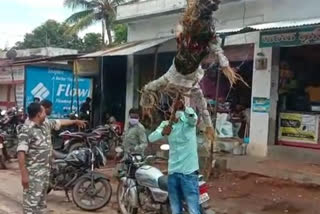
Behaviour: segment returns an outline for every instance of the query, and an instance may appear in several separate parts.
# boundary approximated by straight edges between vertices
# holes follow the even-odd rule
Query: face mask
[[[131,118],[129,118],[129,124],[131,125],[135,125],[139,123],[139,119]]]
[[[175,117],[178,119],[180,119],[184,114],[184,112],[182,111],[178,111],[175,113]]]

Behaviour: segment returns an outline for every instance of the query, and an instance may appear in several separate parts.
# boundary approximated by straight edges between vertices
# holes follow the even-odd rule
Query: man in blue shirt
[[[163,121],[160,125],[149,137],[149,142],[154,142],[168,136],[168,141],[170,145],[169,158],[169,169],[168,188],[172,214],[182,214],[183,208],[183,201],[184,199],[188,207],[188,213],[193,214],[200,214],[199,197],[198,174],[199,167],[197,147],[196,127],[198,118],[195,112],[191,107],[185,107],[183,101],[179,99],[174,102],[174,109],[172,113],[173,117],[170,121]]]

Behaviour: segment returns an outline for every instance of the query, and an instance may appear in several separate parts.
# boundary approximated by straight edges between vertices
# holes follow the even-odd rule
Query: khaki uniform
[[[144,155],[144,152],[148,144],[146,133],[144,126],[140,123],[137,124],[129,127],[128,129],[125,133],[125,135],[123,143],[124,155],[125,155],[123,159],[125,159],[127,154],[136,153],[138,153]],[[118,163],[114,171],[114,177],[121,177],[126,170],[126,165],[122,163]]]
[[[147,139],[146,132],[144,127],[141,123],[137,123],[139,124],[132,126],[126,131],[124,139],[124,149],[125,153],[139,153],[144,154],[144,150],[146,149],[147,145]]]
[[[45,213],[46,205],[46,195],[49,184],[50,170],[52,153],[51,132],[52,128],[56,130],[60,129],[60,122],[57,120],[47,120],[40,126],[29,120],[23,125],[20,131],[18,137],[18,142],[19,140],[17,151],[19,152],[23,151],[26,155],[26,167],[28,171],[29,175],[29,188],[23,192],[23,214],[41,214]]]

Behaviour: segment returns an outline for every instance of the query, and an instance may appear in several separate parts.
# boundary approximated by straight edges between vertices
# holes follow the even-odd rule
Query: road
[[[22,188],[20,184],[20,175],[16,163],[10,165],[10,170],[0,170],[0,214],[22,214],[22,208],[21,204],[22,198]],[[50,214],[88,214],[93,212],[87,212],[83,211],[78,208],[71,202],[67,202],[65,197],[64,192],[52,192],[48,197],[48,210]],[[94,213],[102,213],[115,214],[117,213],[115,196],[115,192],[113,192],[113,196],[109,204],[104,208]],[[115,189],[115,187],[112,188]]]
[[[311,214],[319,214],[320,206],[320,186],[298,184],[287,180],[276,179],[243,172],[223,172],[217,177],[209,181],[209,191],[211,206],[218,214]],[[20,176],[16,163],[11,165],[10,170],[0,170],[0,214],[21,214],[21,207],[22,189],[20,183]],[[66,198],[63,192],[52,192],[48,197],[48,206],[50,214],[89,214],[89,212],[85,212],[76,207],[72,202],[66,202]],[[117,206],[115,194],[117,182],[112,180],[113,196],[108,206],[94,213],[100,213],[117,214]],[[112,174],[112,166],[108,166],[109,168],[102,170],[110,178]]]

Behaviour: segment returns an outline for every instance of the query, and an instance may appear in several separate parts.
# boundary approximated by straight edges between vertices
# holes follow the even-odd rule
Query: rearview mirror
[[[1,112],[1,116],[4,116],[6,114],[6,110],[2,110]]]
[[[123,151],[123,149],[122,148],[118,146],[118,147],[115,148],[116,153],[122,153]]]
[[[160,146],[160,149],[164,151],[168,151],[170,148],[169,144],[164,144]]]

